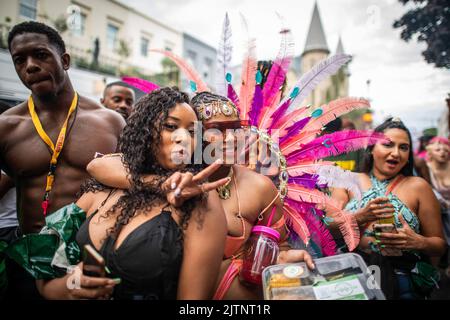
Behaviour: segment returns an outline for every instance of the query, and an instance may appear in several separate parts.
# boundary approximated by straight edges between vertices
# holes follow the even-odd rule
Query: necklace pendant
[[[231,195],[229,189],[225,187],[226,188],[222,188],[218,190],[219,197],[224,200],[229,199]]]

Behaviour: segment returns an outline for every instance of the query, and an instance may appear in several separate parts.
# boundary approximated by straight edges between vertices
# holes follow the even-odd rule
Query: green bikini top
[[[386,195],[388,185],[392,182],[394,178],[389,179],[381,181],[375,178],[374,174],[370,174],[370,178],[372,186],[365,192],[364,192],[360,201],[354,198],[349,201],[344,209],[350,212],[355,212],[359,209],[365,207],[369,201],[378,197],[387,197],[394,207],[395,211],[394,216],[396,228],[400,228],[403,226],[399,220],[398,216],[400,212],[405,220],[409,225],[416,233],[420,233],[420,225],[419,220],[416,214],[409,209],[398,197],[391,192]]]

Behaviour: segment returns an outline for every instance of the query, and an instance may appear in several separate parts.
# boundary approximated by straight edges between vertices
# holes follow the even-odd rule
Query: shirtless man
[[[55,143],[74,96],[74,90],[67,73],[70,66],[70,57],[65,51],[64,43],[56,31],[43,24],[35,22],[25,22],[14,27],[9,35],[8,45],[17,74],[25,86],[31,90],[35,108],[44,129],[50,138]],[[10,109],[0,117],[0,165],[15,181],[18,189],[19,217],[23,233],[38,232],[44,224],[44,218],[41,206],[51,156],[51,152],[35,130],[26,101],[15,107]],[[96,152],[106,153],[115,152],[118,138],[125,122],[115,113],[108,110],[85,98],[80,96],[78,102],[78,106],[69,119],[64,147],[59,157],[48,212],[52,212],[73,201],[82,183],[88,176],[85,168]]]
[[[100,103],[107,108],[115,111],[122,115],[125,120],[128,118],[131,113],[135,99],[135,93],[133,89],[129,87],[126,83],[119,81],[108,84],[105,88],[103,93],[103,97],[100,99]]]
[[[35,22],[25,22],[15,26],[9,34],[8,45],[17,74],[25,86],[30,89],[36,112],[43,129],[55,145],[68,113],[74,99],[75,93],[67,73],[70,66],[70,56],[66,52],[64,42],[55,30],[41,23]],[[29,111],[28,101],[26,101],[0,115],[0,167],[14,180],[17,190],[18,213],[20,229],[23,234],[39,232],[45,223],[42,205],[52,152],[38,134]],[[126,122],[116,113],[106,109],[86,98],[79,96],[77,107],[68,119],[66,137],[62,151],[58,157],[54,183],[49,198],[49,206],[47,212],[50,213],[74,201],[82,183],[88,176],[86,165],[93,159],[95,152],[110,153],[116,150],[118,138]]]

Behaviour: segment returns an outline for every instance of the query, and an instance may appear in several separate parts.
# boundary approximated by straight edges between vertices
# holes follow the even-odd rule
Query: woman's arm
[[[227,223],[223,209],[220,200],[215,192],[210,192],[208,195],[207,203],[194,210],[184,235],[184,248],[183,261],[180,274],[177,297],[179,299],[185,300],[194,299],[212,299],[214,290],[223,256],[227,231]]]
[[[341,204],[340,210],[341,209],[345,208],[345,207],[350,200],[350,196],[347,190],[342,188],[330,188],[331,196],[336,201]],[[342,238],[341,232],[340,232],[338,223],[337,223],[333,220],[331,220],[328,225],[328,227],[333,236],[334,237],[338,238]],[[358,224],[359,225],[360,225],[359,218],[357,214],[355,214],[355,218]]]
[[[443,228],[440,213],[440,209],[439,204],[429,184],[421,178],[417,177],[411,177],[409,185],[404,186],[410,190],[411,197],[417,199],[418,206],[417,215],[419,219],[421,233],[417,234],[408,224],[400,214],[399,218],[404,227],[397,230],[398,234],[388,233],[382,233],[378,235],[381,240],[380,244],[388,248],[393,248],[405,250],[417,250],[422,252],[431,257],[438,257],[444,254],[446,247],[443,234]]]
[[[82,263],[79,263],[74,270],[74,272],[63,277],[49,280],[37,280],[36,283],[38,291],[45,299],[54,300],[94,299],[102,299],[110,296],[116,283],[113,279],[92,277],[84,276],[82,273]]]
[[[446,247],[444,238],[442,221],[441,219],[440,206],[438,201],[432,190],[431,186],[423,180],[421,179],[416,182],[419,186],[416,188],[419,199],[419,206],[418,215],[420,223],[422,239],[423,241],[418,249],[430,256],[440,256],[444,254]]]
[[[266,177],[261,178],[261,195],[265,195],[262,198],[262,203],[261,207],[263,211],[265,207],[264,218],[261,224],[272,226],[276,224],[283,216],[283,204],[279,196],[274,203],[276,210],[269,224],[269,220],[273,206],[269,206],[273,200],[278,195],[278,191],[272,181]],[[307,251],[303,250],[292,249],[288,243],[287,239],[288,233],[287,235],[288,230],[285,224],[280,228],[276,228],[280,233],[280,238],[283,242],[279,243],[280,252],[277,260],[277,264],[301,262],[305,261],[310,269],[315,269],[312,258]]]
[[[125,189],[129,189],[131,184],[128,178],[128,174],[126,169],[122,161],[122,158],[120,154],[116,154],[109,156],[107,155],[103,157],[94,159],[88,164],[87,169],[88,173],[98,181],[103,184],[109,186],[116,188]]]
[[[15,187],[14,181],[8,176],[2,172],[0,175],[1,179],[0,180],[0,199],[4,198],[3,197],[10,189]]]

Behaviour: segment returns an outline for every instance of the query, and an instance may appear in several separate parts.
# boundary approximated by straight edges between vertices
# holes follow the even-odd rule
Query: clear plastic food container
[[[262,278],[263,278],[264,299],[268,300],[386,300],[382,292],[377,281],[377,272],[373,275],[369,270],[363,259],[357,254],[349,253],[317,259],[313,260],[317,269],[310,271],[304,262],[299,263],[276,265],[270,266],[264,269]]]

